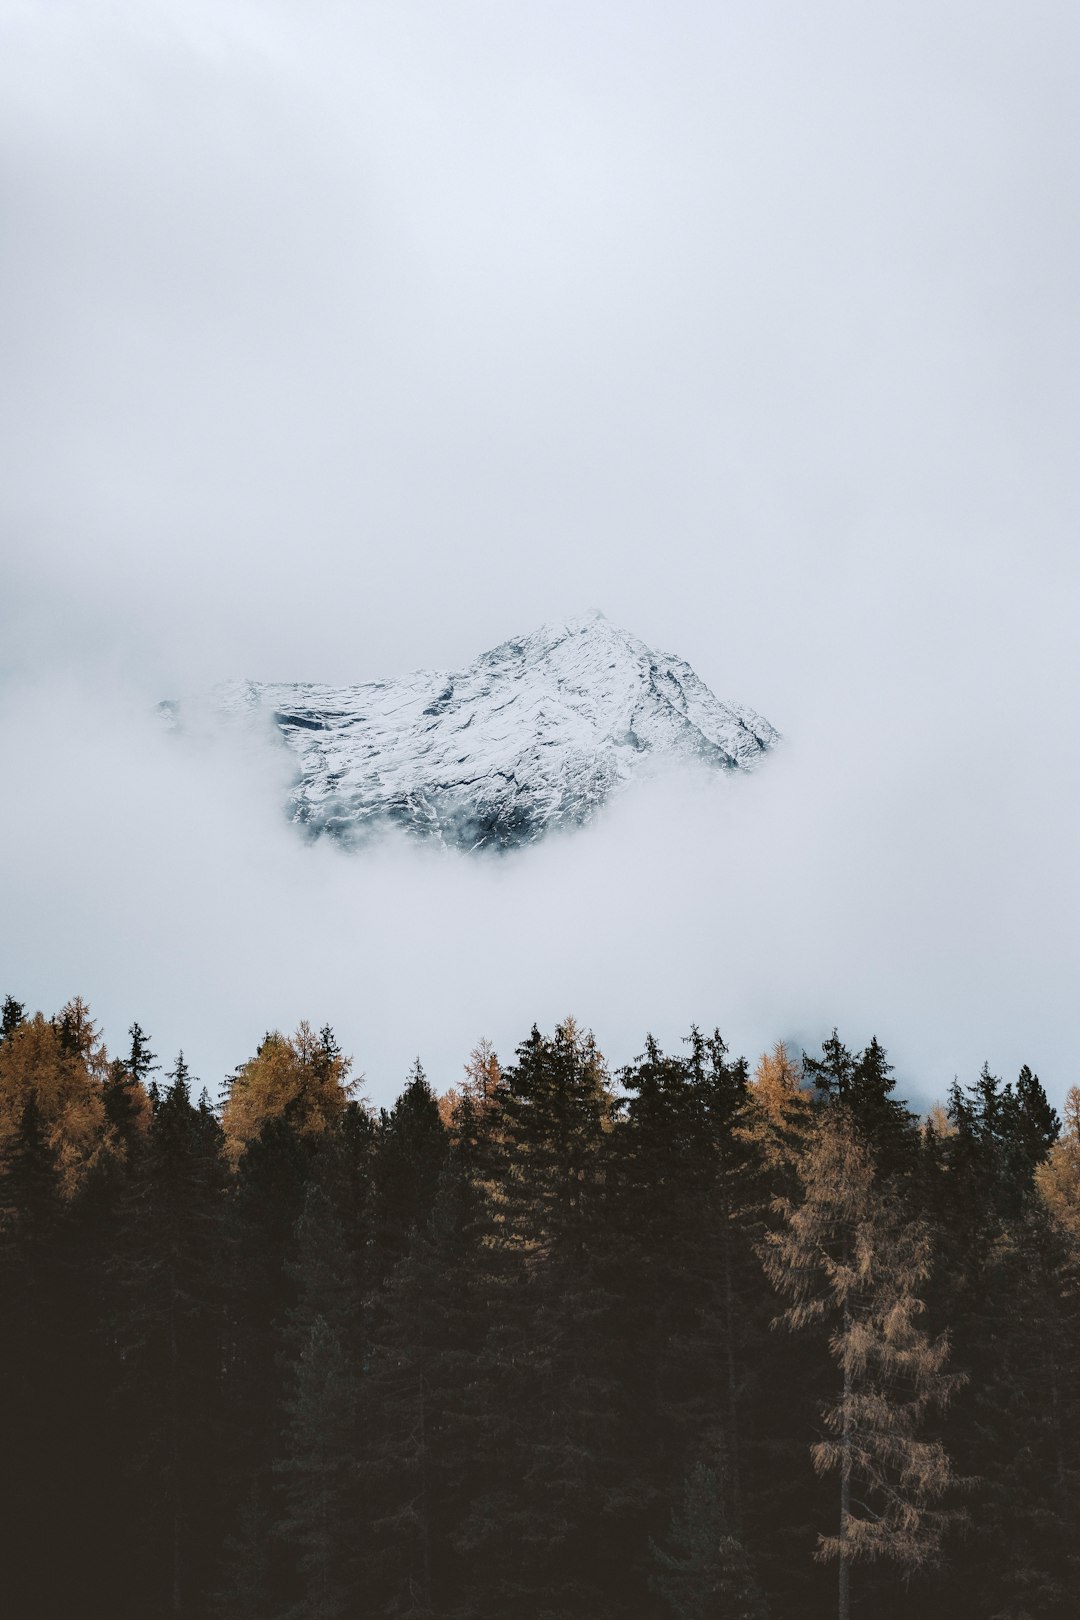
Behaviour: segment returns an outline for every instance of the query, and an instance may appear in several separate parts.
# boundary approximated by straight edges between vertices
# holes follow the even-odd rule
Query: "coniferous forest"
[[[136,1023],[125,1056],[109,1058],[82,1000],[47,1018],[6,1000],[0,1043],[0,1436],[3,1611],[15,1620],[383,1620],[813,1620],[920,1615],[1005,1620],[1080,1614],[1080,1092],[1071,1092],[1062,1123],[1030,1070],[1004,1081],[984,1068],[921,1120],[897,1097],[885,1048],[848,1049],[835,1033],[815,1057],[775,1048],[753,1067],[697,1028],[674,1053],[646,1038],[639,1060],[615,1074],[574,1021],[526,1037],[509,1063],[481,1043],[456,1088],[439,1097],[417,1063],[394,1106],[375,1113],[357,1093],[331,1029],[268,1035],[214,1107],[179,1057],[162,1062]]]

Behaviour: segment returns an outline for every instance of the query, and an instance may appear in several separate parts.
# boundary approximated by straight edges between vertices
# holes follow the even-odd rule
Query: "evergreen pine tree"
[[[129,1029],[130,1049],[125,1066],[133,1081],[145,1089],[149,1084],[151,1074],[161,1068],[156,1059],[157,1055],[150,1050],[148,1037],[136,1021]]]
[[[725,1496],[725,1515],[738,1534],[742,1532],[748,1449],[755,1445],[756,1355],[768,1322],[751,1298],[759,1287],[754,1245],[760,1214],[762,1156],[751,1129],[751,1094],[745,1062],[729,1060],[722,1037],[693,1029],[685,1057],[665,1057],[650,1037],[643,1057],[620,1076],[626,1092],[610,1155],[617,1184],[622,1269],[619,1284],[624,1340],[632,1358],[622,1377],[636,1395],[634,1432],[646,1450],[628,1462],[627,1478],[647,1479],[658,1509],[665,1505],[706,1435]]]
[[[1046,1158],[1061,1129],[1060,1119],[1048,1100],[1038,1077],[1025,1064],[1015,1087],[992,1074],[985,1062],[976,1083],[964,1093],[955,1081],[949,1095],[948,1117],[957,1134],[948,1144],[947,1158],[960,1167],[979,1206],[984,1235],[992,1239],[1001,1222],[1017,1215],[1033,1192],[1036,1169]]]
[[[286,1373],[283,1436],[275,1468],[283,1500],[280,1534],[298,1553],[299,1591],[288,1612],[292,1620],[344,1620],[357,1612],[362,1526],[356,1484],[358,1433],[360,1303],[353,1258],[332,1202],[316,1179],[308,1187],[289,1270],[298,1294],[284,1330]]]
[[[414,1228],[407,1250],[386,1283],[370,1298],[371,1344],[364,1383],[362,1465],[371,1534],[366,1590],[388,1616],[420,1618],[456,1612],[467,1591],[478,1594],[484,1564],[469,1552],[469,1506],[492,1487],[481,1463],[477,1435],[491,1411],[478,1393],[483,1388],[492,1299],[490,1247],[493,1237],[485,1117],[478,1114],[468,1092],[457,1099],[449,1124],[452,1141],[428,1217]]]
[[[816,1059],[804,1054],[803,1069],[827,1100],[839,1102],[846,1108],[874,1155],[878,1174],[883,1176],[912,1169],[917,1154],[918,1140],[915,1117],[902,1103],[892,1096],[895,1086],[893,1071],[884,1048],[875,1035],[861,1054],[854,1055],[840,1042],[836,1029],[823,1044],[821,1059]]]
[[[0,1043],[8,1038],[24,1021],[25,1007],[10,995],[6,995],[0,1013]]]
[[[407,1250],[414,1229],[427,1218],[433,1204],[448,1147],[448,1138],[437,1101],[418,1058],[400,1095],[390,1110],[381,1110],[373,1172],[372,1207],[372,1283],[384,1282]]]
[[[1055,1109],[1051,1106],[1038,1076],[1025,1064],[1020,1071],[1015,1088],[1015,1109],[1008,1152],[1010,1173],[1019,1180],[1026,1190],[1032,1184],[1037,1168],[1046,1158],[1061,1133],[1061,1121]]]
[[[278,1593],[274,1592],[273,1575],[269,1553],[272,1533],[269,1507],[263,1502],[257,1484],[252,1486],[235,1511],[232,1529],[225,1537],[218,1582],[209,1599],[208,1612],[217,1620],[267,1620],[278,1615],[281,1606]]]
[[[313,1166],[314,1146],[280,1115],[266,1119],[257,1135],[246,1143],[226,1190],[223,1243],[225,1323],[224,1369],[226,1464],[225,1495],[260,1537],[256,1546],[250,1546],[247,1532],[234,1513],[225,1519],[231,1548],[217,1583],[219,1592],[237,1589],[247,1577],[234,1561],[250,1552],[265,1567],[270,1591],[291,1590],[292,1555],[277,1535],[276,1483],[272,1465],[279,1453],[288,1371],[281,1355],[282,1333],[296,1301],[296,1281],[288,1263],[294,1233],[301,1214]]]
[[[117,1268],[119,1303],[115,1334],[123,1364],[117,1418],[129,1438],[127,1481],[138,1518],[142,1567],[134,1566],[133,1606],[145,1616],[187,1616],[210,1575],[207,1556],[220,1511],[216,1490],[221,1460],[222,1309],[217,1261],[223,1213],[224,1171],[220,1128],[209,1107],[192,1103],[189,1072],[181,1052],[155,1111],[144,1150],[138,1156],[123,1200]]]
[[[32,1094],[23,1106],[17,1132],[7,1145],[0,1176],[0,1431],[3,1437],[0,1470],[0,1535],[5,1603],[26,1620],[46,1620],[56,1599],[55,1568],[41,1560],[50,1532],[49,1509],[52,1487],[65,1462],[62,1409],[66,1303],[62,1257],[64,1210],[58,1165],[36,1102]]]
[[[972,1531],[966,1544],[962,1573],[949,1595],[956,1606],[1003,1620],[1038,1620],[1075,1615],[1080,1604],[1080,1396],[1074,1371],[1080,1363],[1080,1311],[1069,1285],[1068,1266],[1059,1236],[1041,1208],[1029,1204],[1008,1224],[983,1279],[971,1381],[962,1416],[964,1462],[976,1479],[971,1495]]]
[[[317,1035],[303,1022],[292,1038],[268,1034],[253,1058],[234,1075],[222,1115],[225,1157],[234,1174],[228,1188],[225,1233],[227,1289],[225,1369],[229,1442],[229,1496],[234,1502],[258,1504],[257,1524],[273,1523],[274,1471],[286,1399],[287,1369],[281,1353],[282,1333],[297,1302],[297,1274],[288,1261],[310,1181],[321,1161],[336,1158],[353,1192],[364,1147],[358,1144],[354,1161],[350,1150],[365,1134],[367,1123],[362,1107],[349,1103],[349,1066],[328,1026]],[[259,1554],[268,1564],[271,1584],[286,1580],[291,1556],[278,1537],[270,1535]],[[224,1589],[238,1577],[226,1570]],[[244,1540],[238,1530],[231,1538],[236,1546]]]
[[[685,1483],[681,1507],[674,1511],[669,1539],[674,1553],[652,1543],[652,1555],[657,1568],[649,1584],[662,1596],[676,1620],[712,1620],[720,1614],[727,1620],[765,1620],[768,1612],[764,1598],[755,1580],[746,1551],[726,1525],[723,1490],[716,1472],[699,1463],[694,1466]]]
[[[495,1151],[492,1292],[497,1317],[478,1372],[485,1398],[478,1414],[478,1446],[488,1481],[460,1534],[483,1562],[484,1588],[471,1599],[483,1615],[549,1616],[551,1620],[602,1613],[596,1551],[601,1536],[614,1412],[607,1297],[601,1280],[605,1183],[604,1145],[613,1110],[603,1060],[591,1039],[569,1019],[548,1039],[535,1029],[517,1051],[517,1063],[503,1072],[493,1136]]]

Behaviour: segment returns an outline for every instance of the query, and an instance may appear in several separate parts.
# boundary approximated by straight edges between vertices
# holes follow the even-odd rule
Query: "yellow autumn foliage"
[[[319,1134],[336,1123],[345,1108],[350,1088],[347,1078],[351,1062],[332,1044],[315,1034],[305,1020],[290,1038],[276,1031],[266,1035],[255,1056],[238,1070],[231,1084],[222,1116],[226,1155],[235,1169],[245,1148],[271,1119],[286,1118],[301,1136]]]
[[[1059,1227],[1068,1235],[1080,1259],[1080,1088],[1072,1087],[1066,1099],[1064,1127],[1061,1137],[1053,1145],[1046,1159],[1036,1170],[1036,1184],[1039,1194]]]
[[[34,1100],[56,1159],[64,1195],[71,1196],[106,1145],[105,1114],[102,1086],[109,1062],[86,1003],[76,996],[55,1019],[47,1019],[39,1012],[22,1021],[0,1045],[0,1160],[18,1132],[27,1103]]]
[[[465,1064],[464,1075],[460,1087],[451,1087],[439,1097],[439,1110],[444,1126],[453,1134],[459,1130],[461,1106],[467,1098],[476,1118],[484,1119],[495,1110],[496,1096],[502,1074],[501,1065],[491,1042],[485,1038],[474,1048]]]
[[[946,1108],[942,1103],[936,1102],[931,1106],[921,1128],[924,1137],[931,1131],[940,1140],[955,1136],[958,1128],[950,1117]]]
[[[794,1164],[799,1158],[813,1119],[813,1096],[805,1086],[802,1064],[790,1055],[784,1043],[779,1041],[771,1051],[762,1055],[756,1068],[751,1089],[751,1108],[746,1133],[758,1143],[766,1162],[774,1167]]]

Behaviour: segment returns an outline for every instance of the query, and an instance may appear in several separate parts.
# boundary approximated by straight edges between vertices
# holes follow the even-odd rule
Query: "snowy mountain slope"
[[[290,803],[291,817],[313,835],[327,833],[349,846],[390,825],[461,848],[511,847],[534,841],[550,828],[584,823],[614,788],[630,779],[646,760],[662,756],[695,757],[723,770],[748,770],[779,739],[774,727],[748,709],[718,700],[684,661],[651,651],[642,641],[591,613],[498,645],[458,673],[428,672],[356,686],[241,682],[217,689],[217,706],[236,719],[271,723],[296,758],[297,775]]]

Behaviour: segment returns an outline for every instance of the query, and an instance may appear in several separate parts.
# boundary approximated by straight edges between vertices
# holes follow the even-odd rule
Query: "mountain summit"
[[[746,771],[779,739],[773,727],[749,709],[718,700],[683,660],[651,649],[594,611],[496,646],[459,673],[426,672],[356,686],[239,682],[217,690],[217,704],[233,717],[269,721],[296,758],[298,772],[290,802],[291,817],[312,835],[327,833],[348,846],[389,825],[463,849],[514,847],[534,841],[551,828],[583,824],[614,790],[655,757],[697,758],[719,769]]]

